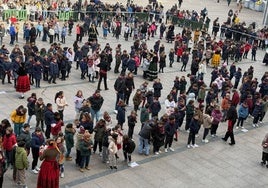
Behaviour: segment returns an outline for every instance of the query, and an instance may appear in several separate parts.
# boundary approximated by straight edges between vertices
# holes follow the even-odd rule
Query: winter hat
[[[79,132],[80,134],[84,134],[85,132],[85,128],[82,126],[79,127]]]

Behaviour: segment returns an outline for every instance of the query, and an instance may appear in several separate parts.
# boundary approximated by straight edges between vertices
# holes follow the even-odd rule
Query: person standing
[[[56,124],[53,111],[52,110],[52,105],[51,103],[47,103],[46,108],[44,115],[45,125],[46,123],[46,128],[45,135],[48,140],[50,138],[51,128],[51,127],[56,125]]]
[[[93,143],[91,139],[91,136],[89,132],[87,131],[86,130],[83,136],[83,138],[80,142],[80,144],[79,146],[81,155],[80,168],[80,172],[84,172],[84,167],[86,170],[90,170],[89,165],[91,153],[91,150]]]
[[[102,142],[106,129],[106,125],[105,120],[102,119],[98,121],[94,129],[95,134],[94,137],[93,153],[95,153],[97,149],[97,145],[99,148],[99,155],[102,156]]]
[[[0,149],[0,187],[4,186],[3,185],[4,175],[7,169],[5,164],[6,162],[4,154]]]
[[[165,151],[167,154],[168,150],[167,145],[169,148],[169,150],[173,152],[175,150],[171,147],[172,145],[172,144],[175,132],[176,132],[175,119],[176,118],[172,115],[170,115],[169,118],[169,120],[165,126]]]
[[[30,81],[28,77],[27,72],[25,65],[25,64],[26,63],[22,62],[21,61],[20,66],[18,69],[18,76],[17,80],[16,91],[21,93],[21,96],[18,98],[23,99],[24,97],[24,93],[30,90]]]
[[[137,122],[137,115],[136,111],[132,110],[130,115],[127,117],[128,121],[128,138],[131,139],[133,138],[134,128]]]
[[[238,121],[236,127],[237,130],[239,127],[239,126],[243,129],[244,129],[243,124],[244,120],[248,117],[249,114],[248,107],[246,99],[239,107],[238,112]],[[241,126],[240,124],[241,122]]]
[[[98,84],[97,88],[100,92],[100,89],[101,91],[100,86],[103,78],[104,81],[104,84],[105,90],[109,90],[109,88],[107,86],[107,72],[109,69],[109,65],[107,57],[102,57],[100,63],[98,65],[99,69],[100,67],[99,75],[99,77],[100,75]]]
[[[125,77],[125,73],[121,73],[119,77],[116,80],[114,84],[114,88],[116,93],[116,97],[115,110],[118,110],[118,104],[119,100],[124,100],[124,96],[126,88],[126,83],[125,85],[126,80]],[[118,112],[116,111],[115,111],[116,113]]]
[[[79,119],[80,115],[80,110],[82,106],[84,100],[85,100],[83,96],[83,92],[80,90],[79,89],[74,97],[75,111],[76,112],[75,119]]]
[[[267,133],[264,138],[262,142],[262,147],[263,151],[262,154],[262,160],[261,165],[264,166],[265,164],[268,169],[268,133]]]
[[[14,131],[17,136],[19,136],[21,132],[22,127],[26,120],[26,115],[27,109],[22,105],[20,105],[17,109],[12,112],[10,116],[11,120],[14,124]]]
[[[109,138],[109,144],[108,148],[109,152],[109,164],[111,169],[117,169],[116,159],[116,155],[118,150],[117,146],[117,142],[118,134],[114,133],[111,136],[110,140]]]
[[[192,119],[189,125],[190,133],[189,131],[188,143],[187,148],[192,148],[190,147],[194,148],[199,147],[196,143],[195,145],[195,136],[198,131],[199,127],[200,127],[199,122],[199,116],[198,114],[194,114]],[[191,141],[192,143],[190,146]]]
[[[40,122],[41,124],[41,128],[43,133],[44,131],[44,116],[45,106],[42,98],[38,98],[38,99],[35,104],[35,108],[36,122],[36,127],[39,127]]]
[[[15,23],[11,23],[9,30],[10,38],[11,38],[10,41],[10,45],[14,45],[15,38],[16,34],[16,30],[14,24]]]
[[[16,141],[16,136],[13,132],[13,131],[12,127],[8,127],[6,130],[6,133],[4,137],[3,138],[3,142],[2,146],[4,151],[5,151],[5,155],[7,162],[7,166],[8,168],[11,164],[12,166],[12,154],[13,148],[17,142]]]
[[[37,184],[37,188],[59,188],[59,165],[56,159],[57,157],[60,153],[59,149],[55,146],[55,141],[53,140],[48,140],[47,143],[47,148],[42,148],[40,152],[41,153],[40,158],[41,161],[44,160],[41,165],[41,167],[38,178]]]
[[[123,138],[123,150],[124,158],[125,162],[128,162],[128,166],[132,165],[131,164],[132,159],[131,156],[132,152],[134,151],[136,146],[134,141],[127,136],[129,135],[124,135]]]
[[[228,144],[231,145],[231,146],[235,144],[235,141],[233,132],[233,128],[235,124],[238,117],[236,109],[234,106],[231,106],[227,112],[227,116],[228,124],[227,133],[226,131],[225,137],[222,138],[222,140],[226,142],[230,136],[231,140],[232,141]]]
[[[49,66],[49,71],[50,77],[48,81],[49,85],[51,82],[52,81],[55,85],[56,83],[56,78],[59,73],[59,69],[58,64],[56,58],[52,58],[50,63]]]
[[[71,150],[74,146],[74,135],[76,131],[75,130],[73,127],[73,124],[70,123],[66,125],[65,132],[65,139],[66,147],[67,151],[66,152],[65,157],[67,161],[71,161],[72,159],[71,155],[70,157]]]
[[[32,159],[33,157],[32,166],[32,171],[34,174],[38,174],[38,173],[40,169],[37,164],[38,164],[38,160],[40,147],[44,145],[45,144],[45,140],[40,127],[36,127],[35,131],[33,132],[35,133],[32,133],[31,143]]]
[[[25,169],[27,169],[29,165],[29,162],[27,158],[27,153],[24,147],[25,147],[25,142],[23,141],[19,141],[18,143],[18,147],[16,149],[15,158],[16,174],[16,181],[18,186],[23,186],[21,187],[27,188],[26,184],[25,183],[26,176],[25,175]]]
[[[64,117],[63,113],[66,106],[68,106],[68,104],[64,95],[63,91],[60,91],[56,93],[55,98],[55,102],[57,106],[57,109],[60,115],[62,121],[63,121],[63,117]]]
[[[30,43],[35,43],[37,34],[36,28],[35,28],[33,23],[31,23],[30,36]]]
[[[32,93],[31,95],[32,96],[27,99],[28,104],[27,102],[28,113],[28,117],[27,124],[30,124],[31,119],[34,114],[35,116],[35,104],[37,99],[36,97],[36,93]]]
[[[91,106],[90,111],[92,119],[93,123],[94,122],[94,118],[96,118],[96,122],[100,121],[99,120],[100,114],[100,110],[103,104],[104,100],[102,96],[101,95],[99,90],[96,90],[94,94],[90,97],[88,98],[88,102],[89,101]]]
[[[5,36],[6,31],[3,23],[1,24],[0,25],[0,45],[4,44],[3,43],[3,39]]]
[[[25,123],[23,127],[22,131],[19,137],[17,138],[20,140],[25,142],[25,144],[24,148],[26,149],[27,155],[28,156],[30,152],[31,144],[31,140],[30,125],[26,123]]]

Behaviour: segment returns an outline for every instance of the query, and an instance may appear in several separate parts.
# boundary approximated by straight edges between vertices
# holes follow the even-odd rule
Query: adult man
[[[96,90],[94,94],[90,97],[88,99],[89,103],[90,101],[91,106],[90,110],[92,119],[94,122],[94,118],[96,118],[96,122],[98,122],[100,114],[100,110],[103,104],[104,100],[102,96],[100,95],[100,91],[98,90]]]
[[[124,100],[124,92],[126,91],[125,78],[125,74],[123,73],[121,73],[119,77],[116,80],[114,84],[114,88],[116,92],[116,99],[115,110],[117,110],[117,104],[119,100],[119,99]]]

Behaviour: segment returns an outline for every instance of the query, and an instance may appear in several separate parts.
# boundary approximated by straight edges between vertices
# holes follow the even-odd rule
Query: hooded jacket
[[[20,170],[25,169],[27,169],[29,165],[27,158],[27,153],[25,149],[23,148],[25,147],[18,147],[16,148],[15,159],[15,164],[16,168]]]

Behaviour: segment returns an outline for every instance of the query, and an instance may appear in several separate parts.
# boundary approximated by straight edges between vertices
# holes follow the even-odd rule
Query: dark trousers
[[[131,93],[132,92],[126,92],[124,98],[125,103],[128,105],[129,104],[129,100]]]
[[[246,118],[239,117],[238,120],[237,125],[235,126],[239,127],[239,124],[242,128],[243,127],[243,123],[245,119]],[[241,122],[241,126],[240,124]]]
[[[192,131],[190,131],[188,138],[188,144],[187,142],[188,146],[192,141],[192,145],[195,145],[195,133]]]
[[[173,134],[172,136],[168,135],[166,135],[165,140],[165,146],[163,147],[167,148],[167,146],[171,147],[172,146],[173,138]]]
[[[100,86],[102,81],[103,78],[104,80],[104,85],[105,89],[108,89],[107,84],[107,74],[100,74],[100,76],[97,89],[100,90]]]
[[[36,87],[40,87],[40,79],[35,79]]]
[[[231,144],[235,144],[234,136],[233,131],[234,124],[233,122],[231,126],[228,126],[228,129],[226,133],[224,138],[223,138],[226,142],[230,136],[231,142]],[[229,119],[228,121],[230,121]]]
[[[76,160],[76,165],[80,165],[81,163],[81,154],[80,150],[76,150],[76,157],[75,162]]]
[[[253,124],[257,124],[260,118],[261,118],[261,114],[259,114],[255,116],[254,115]]]
[[[51,129],[51,125],[46,125],[46,128],[45,135],[48,140],[50,137]]]
[[[49,43],[52,44],[53,42],[53,38],[54,36],[53,35],[49,35]]]
[[[216,135],[216,134],[218,127],[219,124],[212,124],[211,129],[211,135]]]
[[[39,156],[39,148],[32,148],[32,159],[33,157],[32,165],[32,170],[34,170],[37,165]]]
[[[266,112],[262,112],[261,116],[259,120],[262,121],[265,116]]]
[[[123,153],[124,155],[124,159],[127,160],[128,159],[130,163],[131,161],[131,153],[126,153],[128,152],[124,150]]]
[[[41,128],[43,132],[44,130],[44,121],[42,120],[36,120],[36,127],[39,127],[40,122],[41,124]]]
[[[262,152],[262,161],[266,164],[267,161],[268,163],[268,153]]]
[[[189,129],[189,125],[191,121],[192,117],[188,118],[186,118],[185,130],[188,130]]]
[[[90,158],[90,156],[81,156],[81,159],[80,168],[88,167]]]
[[[3,71],[2,84],[4,84],[6,75],[7,75],[8,79],[8,83],[11,83],[10,78],[10,74],[5,72],[6,71]]]
[[[207,135],[208,135],[210,128],[205,128],[204,131],[203,136],[203,140],[205,140]]]
[[[50,75],[50,77],[48,81],[50,84],[51,82],[51,80],[54,84],[56,80],[56,76],[58,75],[52,74],[54,75]]]
[[[132,126],[128,126],[128,137],[132,139],[134,130],[134,127]]]
[[[102,141],[98,141],[94,140],[93,150],[94,152],[95,153],[97,149],[97,146],[99,146],[99,151],[101,154],[102,150]]]

